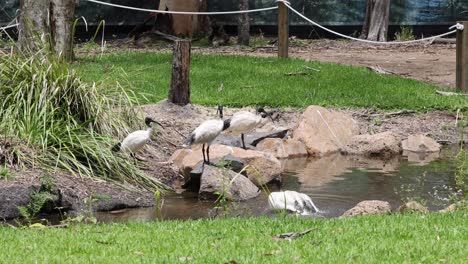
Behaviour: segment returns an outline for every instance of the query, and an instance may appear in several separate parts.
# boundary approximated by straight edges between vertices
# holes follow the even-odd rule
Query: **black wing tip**
[[[121,142],[119,142],[119,143],[113,146],[111,150],[114,152],[116,152],[120,151],[121,147]]]
[[[193,132],[186,140],[184,145],[185,145],[189,146],[193,144],[195,140],[195,135]]]
[[[223,131],[229,128],[231,123],[231,119],[227,119],[223,121],[223,129],[222,129]]]

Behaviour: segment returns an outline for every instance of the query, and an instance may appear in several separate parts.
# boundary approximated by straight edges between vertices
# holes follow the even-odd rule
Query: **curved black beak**
[[[165,127],[160,123],[154,120],[150,121],[154,123],[155,123],[162,127],[164,130]]]
[[[223,114],[223,105],[218,105],[216,115],[220,114],[219,115],[220,119],[223,119],[224,115]]]
[[[270,118],[273,123],[275,122],[272,116],[272,112],[270,111],[271,112],[266,112],[267,116]]]

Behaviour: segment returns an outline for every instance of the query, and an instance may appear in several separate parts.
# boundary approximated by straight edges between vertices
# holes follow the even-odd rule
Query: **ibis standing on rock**
[[[253,130],[257,127],[262,123],[263,119],[269,116],[271,119],[271,115],[265,111],[263,107],[258,107],[255,114],[245,111],[238,112],[233,115],[230,122],[230,126],[227,132],[231,132],[234,134],[241,134],[242,148],[246,149],[244,138],[244,134],[249,132]]]
[[[149,141],[152,132],[152,128],[151,123],[155,123],[159,125],[164,128],[162,124],[156,121],[149,117],[145,117],[146,130],[141,130],[135,131],[129,134],[120,142],[111,149],[116,152],[121,151],[125,152],[129,152],[135,158],[134,154],[144,147],[144,145]]]
[[[188,138],[186,142],[187,145],[202,144],[203,160],[205,164],[210,164],[209,151],[210,145],[213,140],[224,130],[230,127],[230,119],[223,120],[223,106],[219,105],[218,108],[217,113],[219,112],[220,119],[216,119],[210,120],[205,121],[196,128],[191,134]],[[206,158],[205,155],[205,144],[207,145],[206,152]]]

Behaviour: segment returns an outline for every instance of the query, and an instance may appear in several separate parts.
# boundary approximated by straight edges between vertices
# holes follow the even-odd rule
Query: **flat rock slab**
[[[123,188],[111,183],[76,177],[70,175],[58,174],[50,175],[54,187],[51,189],[54,199],[51,203],[55,205],[50,208],[43,208],[42,213],[55,213],[55,207],[62,207],[61,212],[68,212],[70,216],[80,214],[90,206],[85,203],[85,199],[93,198],[92,209],[98,211],[103,211],[137,207],[145,207],[154,206],[154,195],[149,191],[135,188],[131,189]],[[27,206],[30,201],[32,193],[40,190],[41,185],[38,174],[29,173],[28,176],[17,176],[14,180],[8,181],[0,180],[0,219],[10,219],[22,217],[17,208],[19,206]]]
[[[261,142],[266,139],[271,138],[279,138],[281,139],[285,137],[289,129],[284,129],[282,130],[273,131],[267,132],[256,132],[248,133],[244,135],[244,139],[247,149],[253,149]],[[240,135],[224,134],[220,134],[213,142],[213,144],[220,144],[235,147],[242,147],[241,137]]]
[[[401,145],[397,135],[390,131],[379,133],[371,135],[370,134],[358,135],[352,137],[343,150],[348,154],[358,155],[362,155],[370,157],[379,157],[388,158],[397,155],[399,155],[402,151]]]

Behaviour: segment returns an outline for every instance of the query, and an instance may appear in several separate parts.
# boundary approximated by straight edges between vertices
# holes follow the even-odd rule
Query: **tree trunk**
[[[210,16],[206,15],[200,15],[198,21],[198,32],[197,36],[199,37],[204,36],[210,36],[212,33],[212,24]],[[208,10],[208,1],[206,0],[200,0],[200,6],[199,11],[202,12],[207,12]]]
[[[50,28],[48,17],[49,17],[49,6],[50,0],[21,0],[20,3],[19,29],[18,46],[21,52],[34,52],[46,46],[50,38],[49,34]]]
[[[75,0],[20,0],[20,14],[18,46],[22,52],[35,51],[45,48],[56,53],[61,59],[70,60],[73,58],[72,45],[72,29],[75,6]]]
[[[244,13],[239,15],[238,26],[238,44],[248,46],[250,41],[250,28],[249,17],[248,13]],[[250,2],[247,0],[239,0],[239,10],[248,10],[249,6],[248,3]]]
[[[390,0],[367,0],[366,8],[366,12],[361,35],[361,38],[376,41],[387,41],[387,36],[389,20],[390,4]]]
[[[55,53],[62,59],[70,62],[73,58],[73,40],[72,31],[74,14],[75,6],[75,0],[51,0],[50,10],[51,16],[51,23],[50,21],[52,39]]]
[[[188,40],[176,40],[174,44],[172,70],[171,83],[168,97],[169,101],[175,104],[181,105],[185,105],[190,103],[190,85],[189,76],[190,68],[191,42]]]

